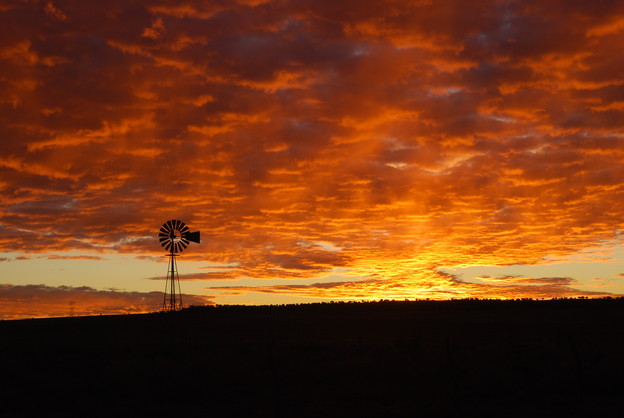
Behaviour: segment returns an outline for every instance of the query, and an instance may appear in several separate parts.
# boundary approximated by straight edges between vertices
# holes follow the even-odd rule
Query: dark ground
[[[162,314],[0,321],[0,354],[2,358],[0,413],[4,416],[86,416],[333,417],[495,416],[500,417],[573,416],[624,416],[624,299],[539,301],[482,301],[345,303],[259,307],[207,307]]]

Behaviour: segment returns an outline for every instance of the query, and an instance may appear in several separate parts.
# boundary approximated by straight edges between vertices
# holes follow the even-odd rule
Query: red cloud
[[[2,284],[0,288],[0,311],[3,319],[11,319],[31,317],[53,317],[73,315],[85,315],[142,313],[159,311],[162,307],[163,294],[159,292],[128,292],[113,290],[98,290],[87,287],[70,287],[66,286],[56,287],[41,285],[14,285]],[[209,303],[211,298],[192,295],[183,295],[185,305],[203,305]]]
[[[327,290],[326,297],[396,294],[418,295],[437,285],[439,294],[512,294],[498,286],[483,288],[445,280],[434,272],[441,265],[537,263],[546,255],[564,255],[612,238],[622,229],[624,161],[622,56],[614,53],[622,42],[624,9],[616,2],[563,3],[478,1],[469,8],[457,1],[251,2],[160,1],[148,7],[83,1],[20,3],[0,8],[0,190],[0,249],[5,252],[53,254],[62,251],[108,251],[153,256],[162,251],[154,235],[162,221],[178,217],[201,231],[205,241],[188,252],[187,258],[237,266],[229,270],[197,275],[192,278],[324,278],[337,269],[374,280],[375,286],[356,281]],[[574,294],[574,283],[546,287],[545,294]],[[300,242],[323,242],[332,247],[301,247]]]

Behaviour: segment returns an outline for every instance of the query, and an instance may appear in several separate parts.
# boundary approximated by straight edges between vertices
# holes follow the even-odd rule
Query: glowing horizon
[[[13,2],[0,6],[0,186],[3,197],[0,206],[0,318],[62,315],[75,300],[75,314],[156,311],[167,265],[157,238],[159,226],[168,219],[180,219],[202,234],[202,243],[189,248],[178,267],[189,303],[277,303],[322,300],[349,300],[608,296],[624,294],[624,88],[623,59],[616,52],[624,40],[624,6],[616,2],[562,4],[481,0],[467,8],[457,1],[289,1],[239,0],[227,3],[193,0],[138,3],[59,0]]]

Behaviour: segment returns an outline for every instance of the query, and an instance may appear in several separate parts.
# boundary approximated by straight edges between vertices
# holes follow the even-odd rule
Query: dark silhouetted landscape
[[[304,305],[191,307],[178,312],[134,315],[0,321],[2,365],[2,404],[4,416],[77,416],[336,417],[501,416],[507,417],[548,416],[621,416],[624,369],[624,298],[596,299],[523,300],[508,301],[476,300],[308,304]]]

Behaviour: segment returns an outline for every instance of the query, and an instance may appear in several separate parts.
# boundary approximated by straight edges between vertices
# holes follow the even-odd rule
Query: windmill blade
[[[175,243],[176,252],[181,253],[187,247],[182,245],[184,244],[180,241]]]
[[[182,223],[183,224],[180,228],[179,231],[182,233],[186,232],[190,229],[189,228],[186,224]]]
[[[178,246],[180,247],[180,252],[184,250],[189,245],[182,240],[178,242]]]
[[[159,231],[158,238],[159,236],[159,241],[162,247],[166,247],[166,246],[170,240],[169,235],[171,231],[168,222],[164,222]]]

